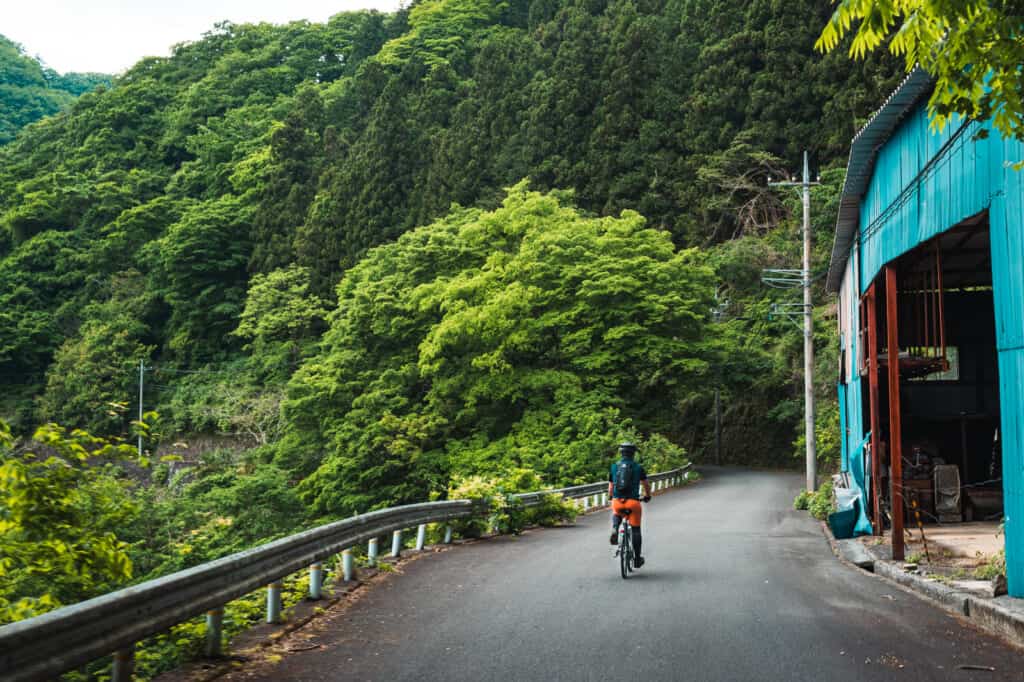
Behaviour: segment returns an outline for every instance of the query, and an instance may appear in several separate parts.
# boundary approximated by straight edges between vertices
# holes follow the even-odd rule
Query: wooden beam
[[[883,535],[883,524],[880,501],[881,485],[881,429],[880,424],[878,342],[876,285],[873,281],[865,296],[866,303],[868,338],[868,361],[871,444],[871,476],[873,532],[878,536]]]
[[[940,351],[944,366],[948,371],[949,365],[946,355],[946,344],[945,329],[943,271],[941,250],[937,247],[935,251],[936,275],[937,283],[935,296],[937,305],[938,327]]]
[[[897,283],[896,270],[893,265],[887,265],[885,269],[886,285],[886,303],[888,366],[890,457],[890,476],[892,517],[891,542],[893,559],[899,561],[904,559],[904,535],[901,425],[897,299]]]

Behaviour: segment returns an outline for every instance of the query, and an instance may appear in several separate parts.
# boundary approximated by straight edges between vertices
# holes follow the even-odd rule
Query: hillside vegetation
[[[146,408],[160,412],[163,455],[141,486],[110,472],[116,518],[95,513],[89,522],[125,539],[136,579],[199,562],[321,519],[445,494],[459,477],[501,478],[527,469],[547,486],[600,478],[619,438],[639,440],[650,469],[709,454],[713,389],[723,392],[726,460],[775,466],[792,462],[802,409],[800,335],[794,325],[766,318],[772,298],[758,282],[762,267],[796,267],[799,251],[792,195],[765,190],[765,176],[796,167],[802,150],[809,147],[824,184],[814,192],[817,269],[826,264],[847,141],[901,76],[895,62],[816,55],[812,44],[830,14],[827,1],[643,0],[422,0],[395,14],[342,13],[324,24],[218,25],[198,42],[176,46],[171,57],[143,59],[106,89],[85,93],[65,113],[24,129],[0,154],[0,414],[22,435],[48,420],[110,436],[123,434],[136,407],[139,362],[146,363]],[[819,309],[822,458],[836,458],[831,320]],[[187,446],[197,435],[231,437],[232,448],[200,451]],[[94,589],[78,587],[59,598],[74,599]]]
[[[20,45],[0,34],[0,146],[15,138],[19,130],[28,124],[67,108],[80,95],[101,85],[109,85],[112,79],[104,74],[70,72],[62,75],[26,55]]]

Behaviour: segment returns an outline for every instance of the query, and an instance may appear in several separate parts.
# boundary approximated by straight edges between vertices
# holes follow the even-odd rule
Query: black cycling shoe
[[[636,556],[634,561],[635,565],[635,568],[639,569],[639,568],[643,566],[645,562],[644,558],[640,557],[641,556]]]
[[[615,531],[614,530],[611,534],[610,539],[610,545],[614,545],[618,544],[617,535],[619,534]]]

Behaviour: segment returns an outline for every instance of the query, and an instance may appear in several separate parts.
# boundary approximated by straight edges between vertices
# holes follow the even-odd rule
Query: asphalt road
[[[486,540],[420,559],[361,596],[354,605],[301,635],[316,649],[290,654],[278,663],[245,668],[229,675],[228,680],[854,680],[1024,680],[1024,654],[911,594],[834,559],[816,521],[790,507],[801,478],[793,474],[711,469],[699,484],[656,497],[646,508],[645,549],[648,564],[627,581],[621,579],[608,542],[608,514],[601,512],[580,519],[575,527],[532,531],[519,537]],[[962,664],[994,666],[995,672],[957,669]]]

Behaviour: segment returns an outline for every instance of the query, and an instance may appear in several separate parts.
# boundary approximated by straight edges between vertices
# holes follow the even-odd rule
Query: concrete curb
[[[957,591],[938,582],[915,574],[908,573],[902,569],[902,565],[896,562],[884,561],[874,561],[874,573],[913,590],[935,601],[944,608],[960,615],[969,616],[968,601],[972,597],[965,593]]]
[[[1002,636],[1019,646],[1024,647],[1024,604],[1019,604],[1022,600],[1003,596],[992,599],[987,599],[970,596],[967,600],[968,615],[971,621],[986,630]]]
[[[903,570],[903,563],[876,558],[871,566],[867,566],[852,562],[842,551],[839,541],[835,539],[826,523],[822,522],[822,530],[834,554],[841,563],[873,573],[882,579],[900,586],[922,597],[932,601],[945,610],[965,618],[978,628],[1002,638],[1018,648],[1024,648],[1024,600],[1003,596],[992,598],[984,598],[954,589],[934,580]]]

